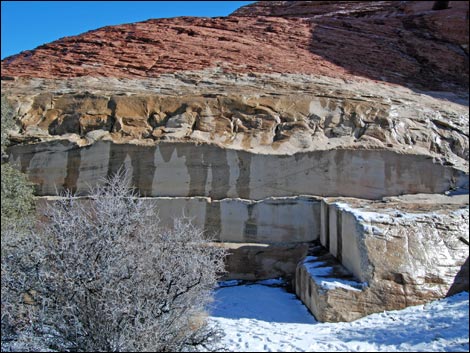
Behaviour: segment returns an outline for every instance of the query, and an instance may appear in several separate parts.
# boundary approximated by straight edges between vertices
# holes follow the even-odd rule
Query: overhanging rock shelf
[[[124,165],[131,170],[133,182],[147,202],[158,205],[161,222],[169,224],[177,215],[187,215],[233,253],[227,260],[227,278],[252,280],[279,277],[291,279],[297,294],[320,321],[348,321],[375,312],[421,303],[468,289],[468,215],[469,127],[468,104],[468,1],[451,2],[448,10],[432,11],[432,2],[326,2],[257,2],[223,18],[194,18],[152,19],[144,22],[106,27],[50,43],[2,60],[2,91],[13,105],[18,125],[10,134],[9,160],[37,183],[38,203],[48,202],[66,187],[86,197],[87,188]]]

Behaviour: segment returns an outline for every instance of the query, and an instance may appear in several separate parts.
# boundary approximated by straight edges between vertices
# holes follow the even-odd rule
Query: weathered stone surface
[[[101,137],[117,143],[128,143],[153,146],[161,141],[192,141],[214,144],[227,148],[267,154],[285,154],[342,147],[353,148],[386,148],[402,152],[430,155],[451,164],[468,165],[469,148],[468,131],[468,103],[454,94],[417,94],[407,89],[380,84],[350,83],[332,79],[293,75],[232,76],[215,72],[201,72],[188,75],[168,75],[157,80],[129,80],[123,82],[109,79],[93,80],[89,78],[64,81],[35,79],[2,83],[18,113],[20,126],[11,139],[24,143],[67,138],[83,146],[96,142],[87,135],[93,131],[108,132]],[[210,84],[188,85],[183,81],[201,79],[205,76]],[[261,96],[256,85],[264,86]],[[77,94],[76,91],[88,90],[87,94]],[[300,89],[304,94],[298,95]]]
[[[427,76],[425,85],[431,85],[439,71],[452,71],[453,63],[446,51],[451,48],[443,49],[437,42],[442,41],[447,43],[468,58],[460,62],[465,67],[464,75],[468,85],[469,1],[450,1],[448,9],[432,12],[434,1],[383,1],[379,2],[361,1],[340,2],[326,1],[259,1],[236,10],[233,15],[242,16],[269,16],[269,18],[308,19],[313,24],[311,44],[311,51],[359,76],[399,83],[403,79],[408,85],[422,75]],[[450,88],[451,75],[445,75],[443,79]],[[421,67],[415,71],[416,77],[407,76],[414,70],[415,64]]]
[[[161,143],[150,147],[130,144],[117,144],[107,141],[99,141],[89,146],[79,148],[76,144],[66,141],[57,140],[53,142],[14,146],[10,148],[11,160],[37,184],[37,194],[42,195],[52,195],[65,188],[85,193],[90,185],[115,172],[124,164],[131,170],[134,184],[143,196],[171,196],[176,197],[205,196],[217,199],[236,197],[257,200],[272,196],[293,196],[301,194],[324,196],[347,196],[374,199],[386,196],[414,193],[441,193],[456,188],[468,188],[468,175],[465,171],[441,164],[429,157],[378,149],[342,149],[308,152],[282,156],[258,154],[242,151],[228,150],[210,145],[197,145],[190,143]]]
[[[168,225],[180,214],[188,215],[233,254],[227,258],[228,278],[253,280],[283,276],[295,280],[298,295],[321,321],[349,321],[373,312],[401,308],[468,289],[468,180],[469,160],[468,73],[468,2],[450,2],[449,9],[433,11],[433,2],[330,2],[275,1],[254,3],[225,18],[174,18],[108,27],[53,42],[2,60],[2,91],[14,105],[18,128],[11,132],[10,160],[37,182],[38,195],[54,195],[66,187],[85,195],[87,188],[125,165],[131,169],[133,181],[143,196],[159,206],[162,224]],[[313,240],[323,244],[296,269]],[[467,200],[444,195],[465,192]],[[344,285],[332,285],[339,276]],[[432,197],[416,193],[442,193]]]
[[[260,243],[264,246],[305,244],[319,239],[320,206],[320,199],[313,197],[302,197],[278,198],[269,198],[258,201],[228,198],[221,200],[215,200],[205,197],[151,197],[141,198],[147,207],[155,210],[155,217],[159,219],[161,227],[172,227],[176,218],[186,218],[191,220],[192,224],[205,230],[206,236],[214,241],[233,244],[249,244],[253,246]],[[56,196],[37,197],[37,212],[40,217],[45,208],[60,197]],[[87,203],[87,197],[77,197],[81,201]]]
[[[282,277],[289,281],[294,278],[297,265],[306,255],[308,250],[309,245],[305,243],[289,244],[264,244],[256,243],[252,244],[226,243],[218,243],[217,246],[221,246],[227,249],[229,254],[226,260],[226,273],[223,278],[224,280],[237,279],[250,281],[277,278]]]
[[[2,60],[2,77],[42,77],[47,78],[88,76],[129,78],[134,77],[156,77],[163,73],[220,67],[229,72],[299,73],[346,78],[357,76],[407,85],[415,85],[440,90],[458,87],[468,89],[468,1],[454,1],[448,10],[431,11],[434,2],[397,2],[393,1],[336,3],[332,2],[287,2],[263,2],[238,10],[231,16],[223,18],[193,18],[151,19],[145,22],[105,27],[76,36],[66,37],[56,41]]]
[[[374,312],[368,306],[372,306],[380,307],[381,303],[376,301],[372,304],[367,303],[364,299],[368,290],[367,283],[361,282],[353,275],[332,255],[323,246],[317,246],[309,251],[310,255],[298,264],[296,271],[294,286],[296,294],[309,309],[318,321],[325,322],[352,321],[361,317]]]
[[[419,198],[407,197],[405,202],[399,200],[377,203],[354,200],[337,200],[327,199],[323,205],[321,214],[322,232],[320,239],[322,246],[309,258],[298,266],[296,277],[296,292],[320,321],[350,321],[374,312],[403,308],[410,305],[415,305],[456,293],[457,290],[469,290],[468,269],[468,236],[469,220],[468,195],[453,198],[447,197],[423,197]],[[427,198],[424,204],[416,202]]]
[[[320,199],[311,197],[271,198],[256,201],[226,198],[222,200],[217,200],[201,197],[193,198],[165,197],[145,199],[156,207],[158,211],[158,215],[163,226],[171,226],[175,217],[189,217],[195,225],[205,229],[208,236],[213,236],[217,241],[229,243],[258,243],[265,244],[288,243],[305,243],[319,239]]]
[[[206,235],[213,241],[212,245],[224,247],[229,251],[226,260],[226,271],[222,279],[258,280],[283,277],[288,280],[292,280],[295,274],[297,263],[306,256],[310,241],[318,240],[320,216],[319,212],[320,202],[318,198],[299,197],[287,198],[271,198],[260,201],[253,201],[237,199],[212,200],[204,197],[190,198],[142,198],[146,206],[156,209],[155,217],[159,218],[161,227],[172,227],[175,218],[185,217],[191,220],[192,224],[205,230]],[[53,196],[37,198],[37,213],[41,217],[45,208],[50,206],[52,202],[61,197]],[[86,204],[87,197],[77,198]]]

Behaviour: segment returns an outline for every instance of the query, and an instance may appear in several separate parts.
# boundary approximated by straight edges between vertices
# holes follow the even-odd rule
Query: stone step
[[[367,282],[361,282],[336,259],[327,249],[320,245],[310,247],[308,254],[303,261],[299,262],[296,272],[295,281],[295,291],[297,295],[319,321],[325,322],[352,321],[363,316],[363,308],[356,304],[364,302],[364,294],[368,288]]]
[[[327,290],[337,288],[342,288],[345,290],[362,291],[367,284],[358,279],[337,260],[327,249],[320,245],[314,245],[309,248],[308,254],[302,263],[303,265],[318,285],[323,289]]]

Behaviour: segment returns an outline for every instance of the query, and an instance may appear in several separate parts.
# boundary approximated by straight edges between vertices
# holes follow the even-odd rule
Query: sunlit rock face
[[[78,77],[157,78],[163,73],[170,73],[218,68],[230,73],[294,73],[351,79],[360,77],[406,85],[415,85],[426,89],[451,91],[460,88],[468,89],[468,1],[451,1],[447,10],[433,11],[432,1],[384,1],[380,2],[358,1],[346,3],[295,1],[265,1],[241,8],[230,16],[221,18],[205,18],[183,17],[167,19],[151,19],[143,22],[105,27],[76,36],[66,37],[2,60],[1,69],[3,79],[40,77],[49,79]]]
[[[374,199],[389,195],[397,195],[409,193],[441,193],[453,188],[468,187],[465,171],[435,162],[432,158],[420,155],[401,154],[391,150],[361,149],[339,149],[298,153],[293,155],[268,155],[236,150],[229,150],[211,145],[197,145],[190,143],[162,143],[155,146],[143,146],[128,144],[115,144],[109,141],[101,141],[82,148],[67,141],[53,141],[24,146],[18,145],[11,148],[11,160],[21,167],[37,185],[38,195],[49,195],[67,188],[85,194],[89,186],[98,180],[114,173],[124,164],[130,170],[134,184],[142,196],[205,196],[217,199],[232,197],[257,200],[273,196],[292,196],[304,194],[323,196],[347,196]]]
[[[459,291],[468,289],[468,230],[469,224],[468,195],[452,196],[415,195],[398,198],[385,198],[385,202],[379,202],[342,198],[338,199],[328,198],[321,202],[321,227],[320,243],[305,260],[298,264],[295,279],[296,292],[320,321],[352,321],[369,313],[404,307],[454,294]]]
[[[468,289],[468,174],[469,142],[468,91],[468,2],[451,2],[448,9],[432,10],[433,2],[275,2],[257,2],[223,18],[188,18],[161,19],[104,28],[59,40],[2,60],[2,90],[14,107],[18,125],[10,134],[9,160],[35,183],[40,202],[46,202],[67,188],[86,198],[89,188],[124,166],[130,170],[133,183],[142,197],[157,207],[162,224],[171,225],[174,216],[187,215],[232,254],[227,259],[227,279],[253,280],[282,277],[292,280],[298,295],[320,321],[350,321],[373,312],[416,304]]]
[[[60,80],[22,79],[1,82],[17,109],[20,120],[18,130],[12,137],[13,141],[21,143],[67,139],[81,146],[89,145],[100,139],[143,145],[155,145],[163,141],[205,142],[227,148],[257,153],[281,155],[309,151],[342,148],[362,149],[369,148],[394,150],[402,154],[422,154],[443,156],[448,163],[465,163],[469,158],[468,129],[468,112],[463,98],[451,93],[433,93],[437,98],[401,87],[366,81],[346,83],[342,80],[304,75],[234,75],[216,71],[166,75],[154,79],[138,79],[119,80],[108,78],[76,78]],[[205,79],[204,83],[190,83]]]

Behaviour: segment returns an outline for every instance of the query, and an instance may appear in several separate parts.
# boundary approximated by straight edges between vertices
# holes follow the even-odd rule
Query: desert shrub
[[[15,125],[14,116],[13,110],[6,97],[3,94],[1,97],[1,152],[3,156],[5,146],[7,145],[9,137],[8,134],[8,130],[13,129]]]
[[[8,163],[1,164],[1,220],[2,230],[15,224],[17,225],[22,222],[24,222],[26,218],[30,219],[34,211],[34,199],[33,192],[34,190],[32,184],[27,180],[26,175],[17,170]]]
[[[211,300],[218,276],[223,270],[224,250],[209,246],[202,230],[196,227],[187,219],[175,219],[173,228],[164,228],[159,225],[156,210],[140,200],[130,186],[129,178],[121,171],[93,190],[88,198],[77,198],[70,194],[53,203],[46,211],[47,220],[37,235],[31,234],[27,255],[23,251],[14,253],[2,266],[2,303],[3,297],[4,268],[8,273],[5,283],[12,294],[6,296],[19,306],[8,305],[11,314],[9,318],[10,327],[29,320],[36,331],[49,336],[49,347],[62,351],[174,351],[193,350],[213,344],[218,333],[208,326],[204,317],[204,309]]]
[[[37,251],[39,239],[31,234],[32,227],[25,220],[20,219],[18,223],[10,223],[5,227],[2,223],[1,253],[1,351],[43,351],[42,339],[34,331],[34,325],[37,320],[38,308],[31,299],[37,284],[37,269],[41,259]]]
[[[9,142],[8,130],[14,128],[15,124],[13,110],[3,94],[1,100],[1,199],[1,271],[2,275],[1,282],[1,319],[2,351],[6,350],[4,344],[13,339],[18,339],[18,332],[26,332],[31,325],[31,307],[25,303],[27,293],[20,289],[28,288],[32,279],[28,274],[37,261],[31,261],[31,251],[33,245],[26,236],[29,232],[33,223],[34,213],[34,201],[32,184],[28,182],[26,176],[8,163],[6,148]],[[16,275],[11,276],[10,267],[14,261]]]
[[[1,152],[2,156],[1,175],[1,217],[2,235],[8,227],[17,227],[20,223],[24,223],[25,217],[32,216],[34,208],[33,187],[31,183],[27,180],[26,175],[11,166],[7,161],[5,150],[9,142],[8,134],[8,130],[15,126],[13,110],[6,97],[2,95],[1,100]]]

